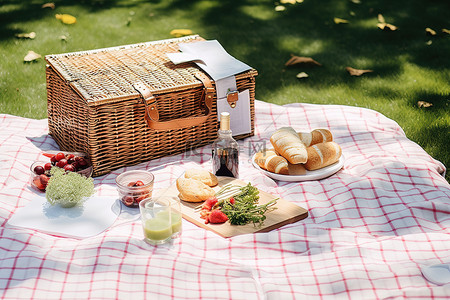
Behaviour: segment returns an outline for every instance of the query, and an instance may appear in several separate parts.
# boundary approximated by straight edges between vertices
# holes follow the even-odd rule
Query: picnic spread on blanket
[[[45,57],[47,61],[48,120],[35,120],[4,114],[0,115],[0,291],[3,299],[34,298],[105,298],[247,299],[346,298],[366,299],[395,298],[447,298],[450,294],[450,186],[445,177],[446,168],[408,138],[396,122],[373,110],[351,106],[296,103],[283,106],[255,100],[255,70],[231,57],[217,42],[191,37]]]

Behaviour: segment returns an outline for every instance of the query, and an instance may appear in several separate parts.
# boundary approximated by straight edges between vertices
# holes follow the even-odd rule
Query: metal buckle
[[[232,109],[236,107],[236,103],[238,100],[238,93],[240,93],[236,90],[233,91],[229,90],[228,89],[227,96],[227,101]]]

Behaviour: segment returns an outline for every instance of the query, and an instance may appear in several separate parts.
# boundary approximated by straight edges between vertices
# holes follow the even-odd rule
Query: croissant
[[[333,141],[333,137],[331,132],[327,129],[316,129],[311,132],[306,133],[304,132],[298,132],[299,139],[306,145],[304,146],[308,147],[312,145],[320,143]]]
[[[261,151],[255,154],[255,162],[262,168],[270,172],[280,174],[285,174],[285,175],[289,174],[288,171],[288,163],[285,158],[276,154],[274,150],[270,149],[270,150]]]
[[[306,174],[306,170],[304,164],[292,164],[288,163],[288,171],[289,175],[304,175]]]
[[[324,142],[326,143],[321,143],[311,146],[307,148],[308,159],[305,165],[305,168],[310,171],[319,169],[330,165],[338,161],[342,153],[340,146],[334,142]]]
[[[291,163],[294,164],[305,163],[308,157],[305,144],[300,140],[299,136],[295,130],[290,127],[283,127],[278,130],[271,136],[270,141],[273,146],[278,153],[285,158]]]

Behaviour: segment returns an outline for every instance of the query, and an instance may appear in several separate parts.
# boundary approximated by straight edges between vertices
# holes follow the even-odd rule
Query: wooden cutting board
[[[228,221],[222,224],[205,224],[205,220],[200,218],[200,213],[194,209],[202,203],[194,203],[186,202],[181,200],[181,207],[183,218],[195,224],[200,227],[213,231],[223,237],[231,237],[243,234],[262,232],[267,232],[285,225],[296,222],[305,218],[308,216],[308,211],[305,209],[284,199],[280,198],[275,205],[276,209],[266,213],[266,219],[261,227],[255,226],[253,224],[241,225],[231,225]],[[219,185],[213,188],[217,191],[223,186],[229,183],[244,186],[248,184],[238,179],[227,177],[219,177]],[[270,194],[260,190],[259,193],[259,204],[264,204],[276,198]],[[178,197],[179,193],[174,183],[168,190],[164,192],[165,196]]]

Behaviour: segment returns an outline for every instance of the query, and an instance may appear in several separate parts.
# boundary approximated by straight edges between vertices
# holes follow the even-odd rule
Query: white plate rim
[[[323,168],[317,170],[311,171],[306,170],[306,175],[290,175],[278,174],[267,171],[261,168],[255,161],[256,152],[252,157],[252,165],[261,172],[265,175],[273,179],[281,181],[294,182],[308,181],[319,180],[330,176],[338,172],[344,165],[345,158],[342,154],[337,162],[333,164]]]

